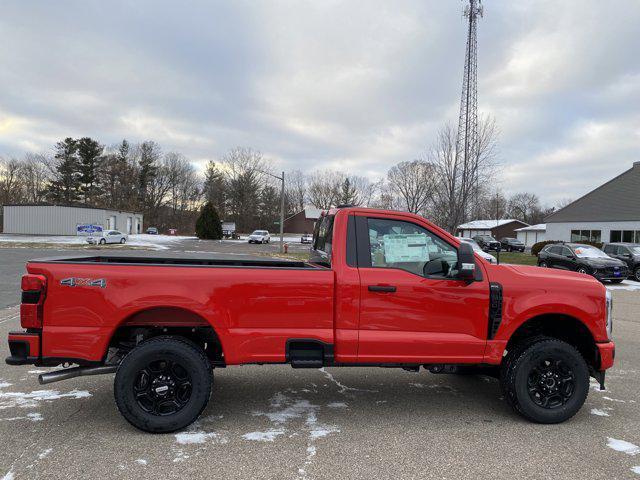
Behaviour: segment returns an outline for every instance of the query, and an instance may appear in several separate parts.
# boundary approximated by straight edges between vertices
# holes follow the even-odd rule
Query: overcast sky
[[[200,165],[208,159],[217,159],[234,146],[250,146],[263,152],[278,170],[332,168],[379,179],[394,163],[419,157],[434,140],[436,131],[444,122],[457,122],[465,40],[465,27],[460,0],[344,1],[321,0],[193,2],[163,1],[44,1],[4,0],[0,12],[0,156],[20,156],[27,151],[51,152],[53,144],[64,137],[91,136],[110,146],[125,137],[133,142],[154,139],[166,150],[180,151]],[[640,0],[485,1],[478,37],[479,112],[494,116],[500,130],[501,188],[507,192],[536,191],[547,205],[565,197],[577,197],[630,167],[640,156]]]

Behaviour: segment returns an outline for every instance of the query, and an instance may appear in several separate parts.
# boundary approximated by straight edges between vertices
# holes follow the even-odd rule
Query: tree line
[[[236,147],[218,159],[207,162],[204,174],[200,174],[188,158],[177,152],[165,152],[154,140],[131,144],[126,140],[108,147],[89,137],[65,139],[55,144],[52,155],[27,153],[23,158],[0,158],[0,205],[45,202],[61,205],[85,205],[116,210],[142,212],[145,216],[145,226],[155,226],[162,230],[176,228],[182,233],[193,234],[198,213],[204,203],[211,203],[222,221],[234,221],[238,232],[248,232],[259,227],[276,231],[280,212],[280,182],[271,175],[276,174],[273,163],[256,149]],[[434,143],[417,159],[404,161],[390,167],[385,175],[375,180],[336,170],[315,170],[305,174],[299,170],[285,172],[285,204],[286,216],[299,212],[308,205],[323,209],[345,204],[409,211],[423,215],[451,232],[460,224],[473,219],[514,218],[530,224],[540,223],[554,208],[543,205],[535,193],[521,192],[507,197],[495,187],[501,171],[496,160],[497,130],[493,121],[485,119],[480,123],[478,157],[469,165],[461,162],[454,128],[447,124],[440,130]]]

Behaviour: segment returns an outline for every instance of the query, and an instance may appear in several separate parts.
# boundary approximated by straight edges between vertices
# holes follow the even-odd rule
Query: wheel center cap
[[[155,389],[156,394],[161,395],[165,395],[168,391],[170,386],[164,385],[157,387]]]

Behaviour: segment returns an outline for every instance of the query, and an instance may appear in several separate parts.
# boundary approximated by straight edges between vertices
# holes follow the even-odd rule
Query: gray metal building
[[[633,163],[632,168],[624,172],[611,180],[559,210],[546,217],[546,239],[576,242],[588,241],[599,242],[633,242],[640,243],[640,160]]]
[[[3,234],[64,235],[77,235],[78,225],[98,225],[105,229],[116,229],[128,234],[142,233],[143,224],[143,214],[139,213],[109,210],[82,206],[63,206],[36,204],[28,205],[4,205],[3,210]]]

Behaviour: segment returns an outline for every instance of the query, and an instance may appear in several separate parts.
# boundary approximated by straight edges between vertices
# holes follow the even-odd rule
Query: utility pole
[[[280,253],[284,253],[284,222],[285,200],[285,172],[283,171],[280,176],[278,176],[268,172],[260,170],[256,170],[261,173],[272,177],[281,181],[280,217]]]
[[[468,0],[469,4],[465,7],[463,14],[468,20],[468,27],[463,80],[458,128],[456,142],[456,164],[460,166],[461,172],[461,188],[467,202],[472,201],[477,206],[479,185],[478,170],[478,130],[477,107],[477,20],[483,16],[483,8],[481,0]],[[467,205],[462,205],[462,221],[466,221],[467,212]]]

